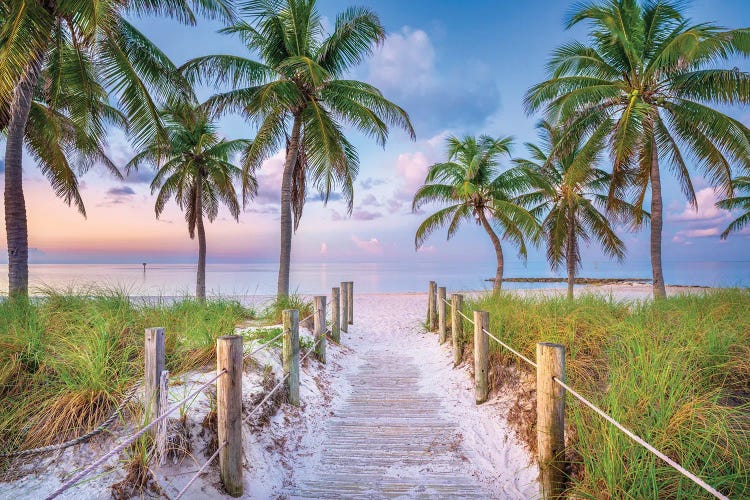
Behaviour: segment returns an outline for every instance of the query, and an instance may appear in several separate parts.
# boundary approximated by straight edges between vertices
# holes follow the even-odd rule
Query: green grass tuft
[[[564,298],[521,297],[511,294],[485,297],[466,305],[466,311],[477,309],[490,311],[490,331],[533,360],[537,341],[557,342],[566,345],[568,383],[620,422],[728,496],[738,498],[750,496],[750,317],[750,290],[718,290],[703,294],[690,294],[659,301],[618,301],[596,296],[584,296],[570,302]],[[566,414],[570,439],[568,456],[574,459],[569,494],[576,498],[705,498],[704,491],[568,395]],[[527,366],[490,339],[495,364],[528,370]],[[465,342],[471,343],[471,327],[467,322]]]
[[[251,313],[235,301],[211,300],[204,303],[187,298],[175,302],[163,300],[155,303],[143,303],[130,298],[123,290],[90,288],[83,290],[66,290],[62,292],[46,289],[42,298],[33,302],[4,301],[0,305],[0,453],[60,442],[91,430],[107,417],[129,388],[143,376],[144,329],[162,325],[166,330],[166,367],[175,375],[214,362],[216,337],[233,333],[235,325],[248,318]]]

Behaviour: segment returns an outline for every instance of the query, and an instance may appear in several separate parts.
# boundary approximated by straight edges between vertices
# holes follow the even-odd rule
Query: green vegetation
[[[312,302],[306,300],[302,297],[298,295],[277,296],[262,312],[262,317],[275,324],[282,323],[282,312],[286,309],[297,309],[299,312],[299,320],[303,319],[313,313],[313,306]]]
[[[60,442],[91,430],[107,417],[123,396],[143,375],[144,328],[162,325],[166,330],[166,368],[175,375],[212,363],[215,358],[216,337],[234,332],[234,326],[254,314],[236,302],[223,300],[199,301],[187,298],[174,302],[142,303],[128,297],[125,292],[105,289],[57,292],[47,289],[39,302],[7,301],[0,303],[0,351],[3,355],[0,371],[0,452]]]
[[[494,138],[482,134],[478,139],[470,136],[459,138],[452,136],[447,139],[448,158],[446,162],[436,163],[429,168],[425,182],[414,195],[412,210],[416,212],[425,205],[438,203],[444,206],[426,218],[416,230],[415,245],[417,250],[432,233],[441,227],[448,225],[447,239],[451,239],[463,222],[474,220],[482,226],[492,242],[496,255],[497,264],[493,290],[497,293],[501,288],[504,269],[504,257],[501,239],[514,243],[519,249],[519,256],[526,258],[527,253],[526,240],[539,241],[540,227],[534,216],[516,201],[516,196],[530,187],[530,178],[523,169],[517,168],[500,172],[499,161],[503,155],[510,156],[512,137]]]
[[[479,309],[490,311],[490,332],[534,360],[536,343],[543,340],[566,345],[568,383],[620,422],[733,499],[750,496],[750,338],[750,290],[727,290],[671,297],[660,301],[613,301],[600,296],[584,296],[571,301],[561,297],[540,297],[524,298],[509,294],[489,296],[467,304],[466,310]],[[569,444],[568,456],[573,463],[569,495],[580,498],[658,498],[702,498],[706,493],[569,395],[566,410]],[[494,390],[519,379],[515,367],[526,372],[530,367],[491,340]],[[535,447],[532,411],[515,420],[529,445]],[[468,338],[472,330],[468,323],[463,326]],[[520,401],[524,391],[518,391]]]
[[[378,89],[364,82],[348,79],[351,69],[366,59],[376,47],[384,42],[386,33],[376,13],[368,8],[351,7],[338,14],[330,30],[326,28],[314,0],[290,0],[282,1],[250,0],[242,3],[241,12],[248,18],[221,31],[238,36],[250,53],[260,55],[260,61],[232,55],[210,55],[189,60],[181,69],[188,78],[223,85],[231,84],[231,89],[210,98],[206,105],[219,113],[238,112],[248,120],[259,124],[258,131],[243,161],[245,179],[286,144],[286,157],[282,176],[280,216],[281,246],[277,296],[288,296],[292,232],[298,227],[310,183],[318,191],[326,203],[333,189],[338,189],[352,212],[354,181],[359,169],[359,159],[356,148],[346,136],[344,127],[353,128],[384,146],[391,126],[402,128],[414,139],[415,134],[406,111],[384,97]]]

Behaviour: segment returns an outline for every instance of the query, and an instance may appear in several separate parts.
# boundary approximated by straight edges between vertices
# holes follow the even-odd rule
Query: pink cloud
[[[697,209],[694,209],[690,204],[686,202],[684,208],[681,212],[668,214],[667,219],[673,222],[687,222],[710,221],[728,219],[732,216],[729,211],[716,207],[715,203],[720,199],[714,188],[708,187],[700,190],[696,193]]]
[[[282,150],[277,153],[263,162],[261,169],[257,172],[256,176],[258,181],[258,193],[251,204],[269,204],[274,203],[278,204],[280,200],[280,190],[285,160],[285,152]]]
[[[373,237],[368,240],[362,240],[354,234],[351,239],[355,246],[359,249],[363,251],[368,254],[377,255],[383,255],[383,249],[378,239]]]

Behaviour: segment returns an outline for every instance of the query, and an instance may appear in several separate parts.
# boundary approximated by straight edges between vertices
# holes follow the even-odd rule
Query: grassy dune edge
[[[490,330],[505,342],[534,359],[536,342],[545,341],[566,345],[568,383],[634,432],[729,496],[738,498],[750,495],[750,359],[750,291],[729,289],[673,297],[658,301],[618,301],[590,294],[571,301],[556,297],[521,297],[511,294],[484,297],[468,303],[466,308],[490,311]],[[705,492],[568,395],[566,408],[568,457],[571,464],[569,494],[575,497],[648,498],[703,498]],[[490,339],[492,355],[491,382],[495,391],[514,388],[517,398],[509,416],[521,436],[533,450],[535,446],[534,379],[528,366]],[[465,342],[470,346],[473,329],[467,321]]]

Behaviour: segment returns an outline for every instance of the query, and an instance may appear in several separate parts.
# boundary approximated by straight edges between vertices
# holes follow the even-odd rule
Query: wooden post
[[[489,336],[483,331],[489,327],[489,313],[485,311],[474,311],[474,358],[475,364],[474,368],[475,376],[475,399],[477,404],[481,404],[487,400],[489,395],[488,374],[489,350]]]
[[[562,498],[565,485],[564,428],[565,392],[561,386],[554,382],[553,377],[565,382],[565,349],[562,345],[551,343],[537,343],[536,355],[537,367],[537,432],[540,494],[545,499],[555,499]]]
[[[439,341],[441,344],[445,342],[447,337],[446,317],[447,315],[447,305],[445,301],[446,297],[446,287],[439,287],[437,290],[438,327],[439,337]]]
[[[167,449],[168,419],[163,419],[157,424],[156,429],[155,446],[157,463],[161,466],[166,465]],[[159,388],[159,416],[165,413],[168,407],[168,389],[169,371],[163,370],[160,375]]]
[[[225,374],[219,377],[216,384],[217,398],[217,428],[219,446],[226,443],[219,453],[220,476],[227,494],[236,497],[243,495],[242,453],[243,440],[242,435],[242,393],[243,347],[242,336],[236,335],[218,337],[217,342],[217,371],[227,370]]]
[[[314,337],[317,342],[315,349],[315,353],[318,360],[323,363],[326,363],[326,353],[327,341],[326,334],[327,330],[326,325],[326,296],[314,296]]]
[[[332,320],[331,333],[332,339],[339,344],[341,340],[340,333],[340,287],[332,287],[331,316]]]
[[[347,316],[348,320],[348,324],[353,324],[353,304],[354,300],[353,291],[354,282],[350,281],[347,286],[347,290],[348,298],[347,302],[348,304],[348,311]]]
[[[159,389],[161,374],[165,369],[165,330],[161,327],[145,329],[145,395],[144,400],[147,422],[150,422],[160,415],[160,393]],[[152,435],[156,436],[156,429],[154,428]]]
[[[300,378],[299,368],[300,362],[299,331],[299,311],[295,309],[287,309],[282,312],[283,324],[283,340],[282,351],[283,373],[286,377],[286,389],[288,402],[292,405],[299,406],[300,402],[299,388]]]
[[[427,319],[426,323],[429,331],[434,331],[434,326],[433,318],[436,314],[436,282],[430,280],[428,291],[428,304]]]
[[[349,309],[348,302],[349,298],[348,291],[348,282],[341,282],[340,286],[341,290],[341,315],[340,328],[342,332],[348,333],[348,313]]]
[[[457,366],[462,361],[463,351],[463,318],[458,312],[462,310],[463,304],[463,294],[451,294],[451,324],[452,340],[454,352],[454,366]]]

